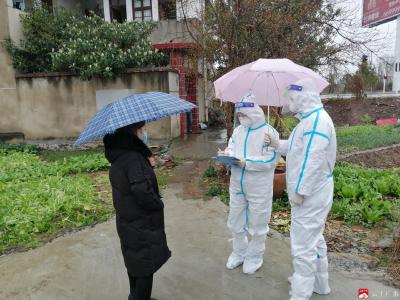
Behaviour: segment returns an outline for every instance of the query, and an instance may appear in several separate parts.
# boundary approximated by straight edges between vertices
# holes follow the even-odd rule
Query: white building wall
[[[8,24],[9,34],[12,41],[18,46],[20,46],[20,42],[23,38],[22,28],[21,17],[22,16],[27,13],[20,10],[12,8],[12,4],[11,6],[8,6]]]
[[[151,1],[152,3],[152,15],[153,21],[159,21],[159,13],[158,0],[153,0]]]
[[[103,4],[104,18],[106,22],[111,22],[110,7],[110,5],[109,0],[103,0]]]
[[[127,21],[129,22],[133,21],[133,0],[126,0],[126,9]]]

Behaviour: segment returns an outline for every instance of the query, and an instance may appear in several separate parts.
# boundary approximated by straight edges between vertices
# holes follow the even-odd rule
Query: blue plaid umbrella
[[[173,115],[189,111],[197,106],[184,100],[169,94],[158,92],[149,92],[142,94],[135,94],[122,99],[117,100],[107,105],[98,112],[91,120],[74,144],[75,146],[89,142],[103,137],[107,134],[115,132],[116,129],[135,123],[142,121],[151,122]]]

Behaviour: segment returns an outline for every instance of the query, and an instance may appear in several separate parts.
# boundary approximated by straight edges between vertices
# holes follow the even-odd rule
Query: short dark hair
[[[137,136],[137,130],[145,126],[146,122],[145,121],[141,121],[141,122],[134,123],[117,129],[115,133],[117,135],[130,135]]]

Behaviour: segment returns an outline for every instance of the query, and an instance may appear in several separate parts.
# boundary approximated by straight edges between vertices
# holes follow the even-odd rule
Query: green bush
[[[6,41],[6,47],[11,55],[14,67],[20,72],[48,72],[53,71],[78,73],[82,79],[89,79],[93,77],[111,78],[116,74],[129,68],[165,65],[167,63],[165,55],[152,49],[149,37],[155,26],[154,22],[140,22],[110,23],[95,15],[87,17],[73,11],[57,10],[53,13],[44,8],[39,8],[22,17],[22,22],[24,38],[20,48],[10,41]]]
[[[68,24],[73,22],[73,17],[80,17],[76,12],[69,12],[62,10],[55,11],[54,14],[48,9],[42,8],[34,10],[30,13],[21,16],[23,39],[19,48],[11,40],[7,40],[5,45],[11,56],[14,68],[22,73],[48,72],[53,71],[51,54],[53,49],[59,49],[65,40],[64,34]]]

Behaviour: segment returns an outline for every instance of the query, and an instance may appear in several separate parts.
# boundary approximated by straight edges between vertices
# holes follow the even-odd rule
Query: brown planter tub
[[[274,176],[273,191],[273,197],[274,199],[281,198],[284,194],[285,188],[286,190],[286,176],[285,169],[276,169],[275,172]]]

